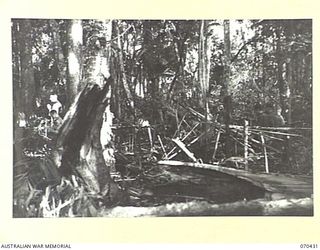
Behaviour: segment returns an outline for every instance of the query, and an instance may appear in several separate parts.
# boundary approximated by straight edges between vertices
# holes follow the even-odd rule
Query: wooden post
[[[265,140],[263,135],[262,133],[260,134],[261,140],[261,141],[263,149],[265,164],[265,169],[266,173],[269,173],[268,159],[266,146],[265,145]]]
[[[215,144],[214,151],[212,158],[212,160],[214,160],[216,156],[216,154],[218,147],[219,140],[220,138],[221,130],[219,129],[216,140]]]
[[[162,149],[164,153],[165,158],[167,158],[167,155],[163,144],[161,139],[160,135],[157,135],[159,141]]]
[[[177,127],[177,130],[176,130],[174,135],[173,136],[174,138],[177,134],[179,136],[180,127],[181,127],[183,121],[184,123],[184,121],[186,114],[182,117],[182,118],[180,122]]]
[[[193,131],[194,133],[195,128],[201,123],[197,123],[185,136],[181,139],[182,143]],[[176,148],[176,146],[174,147],[168,152],[167,156],[173,153]]]
[[[244,127],[244,156],[245,166],[245,170],[249,170],[248,165],[248,122],[249,121],[245,120]]]
[[[148,130],[148,134],[150,143],[151,151],[153,148],[153,144],[152,133],[150,125],[147,129]]]
[[[142,169],[142,165],[141,156],[142,152],[141,147],[141,128],[139,128],[136,133],[136,130],[135,132],[136,136],[137,148],[137,158],[139,169]]]
[[[176,123],[177,127],[177,132],[179,136],[180,129],[180,125],[179,127],[180,121],[179,123],[178,109],[176,109],[175,112]]]

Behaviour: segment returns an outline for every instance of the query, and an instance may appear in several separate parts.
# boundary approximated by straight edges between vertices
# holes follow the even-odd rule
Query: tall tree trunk
[[[110,110],[111,87],[112,83],[109,66],[110,60],[110,44],[106,42],[111,40],[112,21],[102,21],[96,25],[99,30],[99,37],[98,42],[87,62],[85,72],[86,80],[86,84],[65,116],[64,122],[60,130],[57,143],[58,147],[62,148],[61,164],[60,168],[62,175],[78,174],[85,183],[89,191],[102,195],[104,199],[112,202],[119,192],[118,186],[113,181],[110,175],[110,169],[114,167],[115,162],[113,152],[113,138],[111,128],[113,115]]]
[[[287,118],[286,114],[285,95],[285,84],[283,78],[283,62],[281,46],[281,39],[280,32],[278,29],[276,32],[277,40],[276,44],[277,60],[277,77],[279,93],[279,99],[280,105],[282,112],[281,112],[283,117]]]
[[[112,64],[111,71],[111,75],[112,75],[114,80],[113,83],[112,89],[113,93],[112,92],[113,100],[112,98],[113,104],[113,108],[115,115],[115,117],[119,120],[121,120],[122,116],[121,95],[121,90],[120,86],[121,82],[121,78],[120,73],[118,69],[119,64],[118,60],[119,59],[114,56],[111,58],[111,66]]]
[[[57,20],[51,19],[48,21],[51,30],[52,42],[53,42],[54,58],[57,71],[57,78],[56,80],[61,82],[62,81],[65,79],[66,79],[66,72],[63,70],[64,66],[64,59],[63,50],[62,46],[61,41],[59,26],[57,22]]]
[[[23,92],[21,84],[20,58],[19,37],[19,24],[17,20],[13,20],[12,25],[12,48],[13,80],[13,115],[14,137],[14,162],[21,160],[23,156],[23,147],[21,138],[23,137],[23,129],[18,127],[19,117],[19,112],[23,112],[22,95]]]
[[[291,48],[290,48],[286,64],[287,88],[287,96],[286,94],[288,105],[288,111],[287,122],[290,126],[292,123],[292,93],[294,84],[293,81],[293,65],[294,59],[292,49],[292,45]],[[294,27],[292,21],[293,20],[289,20],[288,30],[287,37],[287,42],[288,44],[292,41],[289,40],[292,39],[293,31]]]
[[[204,110],[205,116],[205,122],[203,127],[205,132],[206,134],[208,130],[208,117],[209,113],[208,98],[209,85],[210,73],[210,68],[211,48],[209,38],[207,35],[207,31],[208,21],[202,20],[201,22],[200,29],[199,52],[199,79],[201,91],[201,103]],[[208,158],[208,144],[209,138],[206,136],[204,136],[205,152],[205,159],[207,162]]]
[[[201,22],[200,31],[199,52],[199,79],[202,97],[202,106],[204,109],[206,114],[207,112],[208,100],[207,100],[209,85],[209,80],[210,58],[210,48],[207,43],[207,36],[206,38],[207,32],[206,28],[207,30],[206,24],[207,26],[207,21],[202,20]]]
[[[289,58],[287,61],[286,65],[287,75],[287,81],[288,85],[287,87],[288,89],[287,94],[288,110],[287,121],[288,125],[291,125],[292,123],[292,95],[291,90],[292,92],[293,77],[292,60],[292,58]]]
[[[24,90],[21,97],[22,99],[21,107],[23,112],[27,115],[27,117],[31,115],[34,111],[35,105],[35,86],[34,73],[32,59],[32,30],[31,21],[27,19],[21,19],[18,21],[19,25],[19,37],[18,37],[20,52],[21,79],[21,90]]]
[[[81,89],[82,86],[80,85],[82,74],[82,47],[83,39],[82,20],[71,20],[68,28],[67,41],[68,46],[67,75],[67,95],[69,99],[68,103],[71,104],[74,100],[77,94]]]
[[[230,38],[230,24],[229,20],[224,20],[224,96],[223,100],[224,104],[224,117],[226,129],[226,131],[225,136],[226,134],[225,143],[225,148],[224,150],[227,157],[231,157],[231,151],[230,130],[231,108],[231,97],[229,89],[230,79],[230,69],[231,59]]]
[[[121,75],[121,78],[124,90],[125,90],[128,106],[134,116],[134,100],[128,83],[125,69],[124,65],[123,52],[123,45],[122,43],[119,29],[120,21],[118,21],[115,26],[116,28],[117,40],[119,51],[118,55],[119,59],[119,63]]]
[[[154,58],[149,58],[150,56],[153,57],[154,43],[153,39],[152,30],[153,25],[157,24],[158,21],[154,20],[147,20],[143,22],[143,46],[142,50],[144,51],[142,55],[143,63],[143,69],[145,73],[145,81],[146,93],[150,96],[153,101],[151,103],[152,114],[151,117],[152,121],[151,122],[155,124],[159,121],[160,116],[159,112],[161,112],[158,105],[159,99],[159,76],[157,72],[158,70],[154,61]]]
[[[13,54],[13,89],[14,105],[13,109],[14,113],[14,161],[20,161],[23,157],[23,153],[24,143],[23,145],[24,129],[25,126],[21,127],[23,122],[27,122],[29,117],[34,113],[35,107],[35,91],[36,93],[34,74],[32,59],[32,28],[31,21],[27,19],[14,19],[12,28]]]

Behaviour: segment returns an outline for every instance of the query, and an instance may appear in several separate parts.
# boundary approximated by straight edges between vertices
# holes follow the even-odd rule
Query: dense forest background
[[[162,159],[177,159],[183,161],[188,159],[187,155],[177,153],[171,158],[172,138],[189,138],[184,142],[201,162],[225,164],[228,168],[244,164],[247,170],[265,171],[264,158],[268,149],[270,171],[294,174],[312,174],[312,21],[308,19],[275,20],[92,20],[12,19],[13,104],[15,176],[20,187],[32,171],[45,175],[47,179],[40,182],[41,176],[33,177],[23,200],[34,198],[34,192],[30,197],[30,190],[45,190],[62,176],[67,178],[75,174],[87,183],[90,191],[98,193],[101,197],[108,196],[111,205],[120,198],[114,198],[118,192],[110,173],[119,172],[125,176],[123,166],[130,160],[141,166],[143,152],[148,150],[146,160],[150,162]],[[61,106],[58,113],[64,120],[56,135],[49,137],[46,121],[50,120],[48,105],[53,105],[50,96],[56,96]],[[124,155],[129,152],[140,158],[129,159]],[[137,134],[131,129],[152,128]],[[250,131],[243,134],[244,127],[251,127]],[[41,195],[48,195],[48,191],[42,191]]]

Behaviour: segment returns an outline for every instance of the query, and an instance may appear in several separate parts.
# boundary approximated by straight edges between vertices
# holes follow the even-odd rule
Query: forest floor
[[[104,217],[131,217],[154,216],[259,216],[267,215],[296,216],[313,216],[313,187],[312,176],[300,175],[255,173],[209,164],[179,162],[181,166],[177,165],[177,161],[165,161],[167,165],[146,161],[141,164],[130,162],[122,167],[122,173],[112,172],[112,178],[120,188],[121,197],[115,202],[103,203],[96,197],[85,191],[85,187],[81,185],[75,185],[76,181],[66,179],[55,185],[50,185],[43,191],[34,189],[30,190],[30,185],[25,177],[23,182],[17,178],[14,205],[14,217]],[[176,164],[174,167],[167,164],[172,163]],[[35,173],[39,173],[39,169],[35,168]]]

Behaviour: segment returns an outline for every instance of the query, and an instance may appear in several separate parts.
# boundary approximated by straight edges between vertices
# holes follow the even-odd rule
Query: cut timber
[[[184,143],[177,138],[176,139],[172,139],[173,142],[176,143],[176,144],[189,158],[193,160],[193,162],[197,162],[197,160],[192,152],[188,149],[187,148]]]
[[[292,198],[296,199],[308,197],[312,197],[313,193],[313,181],[312,176],[292,176],[269,173],[270,174],[262,173],[252,173],[244,170],[229,168],[217,165],[207,164],[203,164],[190,162],[186,162],[167,160],[165,161],[159,161],[158,164],[174,166],[189,167],[195,167],[212,170],[220,172],[234,176],[238,178],[243,179],[250,182],[255,185],[263,188],[267,191],[271,193],[275,193],[282,194],[286,198]]]

